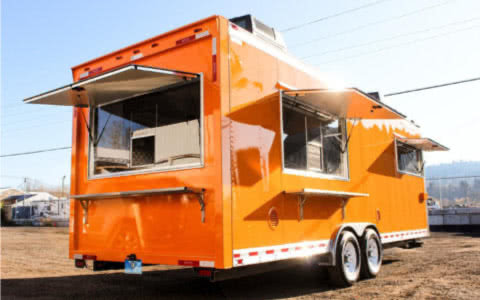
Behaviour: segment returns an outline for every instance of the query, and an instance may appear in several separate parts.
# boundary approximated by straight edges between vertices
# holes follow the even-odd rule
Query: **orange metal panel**
[[[82,222],[83,212],[79,202],[73,201],[70,237],[70,258],[76,253],[96,255],[98,260],[121,261],[128,255],[134,253],[146,263],[177,264],[179,260],[192,260],[215,261],[215,267],[224,268],[223,251],[222,179],[221,128],[220,77],[218,77],[218,67],[212,62],[213,39],[219,40],[217,18],[213,17],[161,36],[132,46],[74,68],[73,77],[77,81],[83,73],[100,68],[102,72],[130,62],[131,55],[142,53],[143,57],[136,59],[134,63],[138,64],[204,74],[204,168],[162,172],[106,178],[88,179],[88,138],[83,120],[79,114],[83,111],[88,116],[87,109],[75,108],[72,166],[72,195],[102,193],[187,186],[201,188],[205,188],[206,222],[201,223],[199,203],[194,195],[164,195],[91,201],[88,214],[88,225]],[[208,33],[193,40],[183,39],[207,31]]]
[[[393,132],[412,137],[411,131],[406,131],[396,124],[405,120],[372,120],[356,123],[348,122],[348,131],[353,133],[349,145],[349,178],[342,180],[322,179],[313,177],[288,174],[282,168],[280,109],[280,101],[277,87],[284,85],[295,88],[327,88],[326,84],[296,67],[290,62],[268,54],[268,46],[262,48],[245,41],[230,42],[231,88],[231,147],[233,226],[233,249],[242,249],[328,239],[339,224],[351,222],[370,222],[378,225],[381,232],[427,228],[425,202],[419,202],[419,194],[425,191],[422,178],[397,173]],[[304,206],[304,219],[300,222],[297,196],[285,195],[283,191],[299,190],[305,188],[369,193],[370,197],[349,199],[346,206],[346,217],[342,220],[341,199],[311,196]],[[273,207],[278,212],[279,222],[276,228],[269,226],[268,213]],[[353,107],[357,110],[364,110],[364,107]]]

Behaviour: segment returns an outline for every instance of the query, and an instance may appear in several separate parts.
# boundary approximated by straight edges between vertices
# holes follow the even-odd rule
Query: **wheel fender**
[[[378,230],[375,224],[366,222],[354,222],[350,223],[344,223],[338,226],[331,236],[329,247],[330,259],[331,257],[330,265],[335,266],[336,262],[336,255],[335,255],[338,242],[342,234],[346,230],[351,231],[360,239],[364,233],[367,228],[373,228],[379,234]]]

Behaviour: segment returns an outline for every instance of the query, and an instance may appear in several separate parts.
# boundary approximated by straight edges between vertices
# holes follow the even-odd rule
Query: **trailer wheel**
[[[361,267],[361,278],[372,278],[376,277],[379,272],[381,268],[383,256],[383,249],[382,244],[380,238],[375,230],[368,228],[365,233],[361,240],[362,258],[364,262]]]
[[[339,287],[348,287],[353,285],[359,278],[362,262],[361,251],[359,243],[355,235],[352,232],[344,231],[336,248],[336,262],[335,266],[329,268],[329,276],[332,284]]]

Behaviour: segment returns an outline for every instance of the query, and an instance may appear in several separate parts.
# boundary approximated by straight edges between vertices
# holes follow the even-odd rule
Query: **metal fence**
[[[428,195],[442,208],[457,207],[480,207],[480,176],[464,176],[460,177],[454,177],[432,178],[426,179],[425,182]]]

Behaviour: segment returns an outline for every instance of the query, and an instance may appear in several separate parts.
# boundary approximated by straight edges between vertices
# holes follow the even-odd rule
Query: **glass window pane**
[[[398,166],[399,170],[415,174],[421,175],[423,171],[422,168],[422,155],[421,151],[417,149],[400,142],[397,142],[397,158]]]
[[[345,156],[344,153],[344,131],[340,121],[336,120],[326,124],[323,128],[323,135],[324,157],[325,172],[328,174],[343,176],[345,172],[344,163]]]
[[[346,124],[344,119],[336,120],[328,120],[312,111],[303,110],[298,107],[293,107],[289,102],[283,103],[283,124],[284,166],[286,168],[310,171],[342,177],[347,177],[347,152],[345,148],[346,134]]]
[[[307,169],[315,171],[323,171],[323,159],[322,154],[323,150],[322,131],[322,122],[318,119],[307,115]]]
[[[288,108],[284,106],[283,109],[283,132],[284,154],[284,162],[286,168],[301,169],[306,169],[306,144],[305,121],[305,116],[297,111]]]
[[[94,113],[95,124],[94,129],[93,153],[94,161],[94,174],[106,174],[129,170],[137,170],[157,168],[167,168],[173,166],[196,164],[201,163],[200,138],[200,90],[199,81],[188,85],[129,99],[95,108]]]

